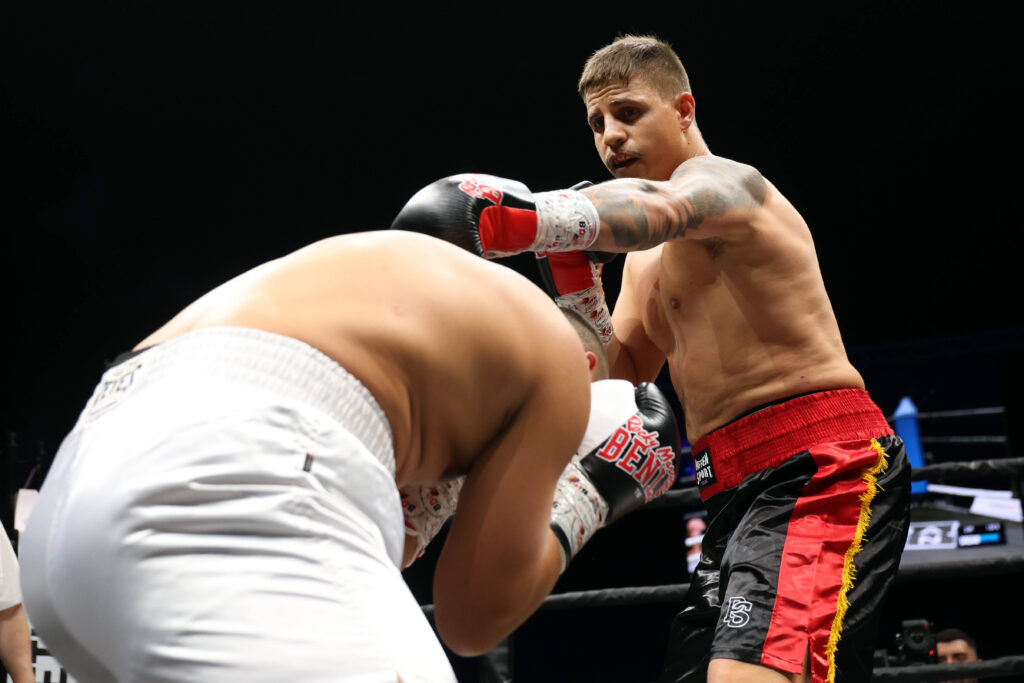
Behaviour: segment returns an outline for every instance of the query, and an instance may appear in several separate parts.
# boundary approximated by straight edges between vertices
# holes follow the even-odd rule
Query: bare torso
[[[474,459],[487,453],[544,380],[560,382],[569,397],[580,399],[581,434],[589,400],[589,372],[580,341],[548,297],[515,272],[475,257],[445,243],[421,235],[391,232],[357,234],[327,239],[249,271],[202,297],[141,343],[140,348],[168,340],[196,328],[212,326],[244,326],[294,337],[324,352],[361,381],[380,403],[392,426],[397,467],[396,484],[427,483],[466,472]]]
[[[664,355],[684,410],[688,438],[692,442],[751,408],[796,394],[840,387],[863,387],[863,380],[847,358],[833,311],[822,281],[810,232],[795,208],[770,184],[763,205],[754,212],[749,229],[727,238],[674,239],[649,250],[629,253],[624,276],[630,280],[637,312],[647,336]]]

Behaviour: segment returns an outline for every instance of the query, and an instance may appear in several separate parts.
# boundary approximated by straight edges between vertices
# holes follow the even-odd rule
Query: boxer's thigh
[[[812,456],[805,452],[794,456],[782,464],[747,477],[737,489],[754,493],[745,500],[744,510],[728,542],[722,563],[721,590],[721,615],[717,623],[711,659],[725,659],[767,666],[791,673],[802,671],[807,645],[806,631],[808,586],[801,577],[784,577],[787,565],[802,564],[813,573],[821,539],[799,514],[799,504],[804,487],[814,478],[817,468]],[[778,638],[780,623],[794,621],[793,629],[785,628],[786,638]],[[806,564],[793,560],[800,557],[806,558]]]
[[[835,655],[837,681],[852,681],[869,680],[877,636],[878,625],[887,597],[896,577],[909,526],[910,494],[910,467],[901,441],[896,436],[878,439],[888,457],[888,467],[878,478],[876,492],[871,504],[869,521],[864,533],[861,548],[854,558],[855,578],[847,595],[849,604],[844,617]]]

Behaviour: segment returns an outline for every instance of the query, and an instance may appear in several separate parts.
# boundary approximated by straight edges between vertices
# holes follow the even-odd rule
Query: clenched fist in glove
[[[681,454],[679,433],[673,411],[665,396],[654,384],[644,383],[636,387],[624,380],[603,380],[592,384],[591,415],[583,442],[557,483],[551,525],[562,548],[562,570],[597,530],[668,491],[674,483]]]
[[[409,200],[392,223],[391,228],[423,233],[445,240],[486,258],[505,257],[526,251],[544,252],[586,249],[596,240],[599,227],[597,208],[585,197],[573,189],[533,193],[522,183],[485,174],[458,174],[441,179],[423,188]]]
[[[426,547],[455,512],[459,494],[465,480],[464,475],[455,479],[441,482],[431,485],[409,485],[399,489],[403,509],[406,534],[409,538],[406,545],[406,556],[403,560],[403,568],[407,567],[424,554]]]

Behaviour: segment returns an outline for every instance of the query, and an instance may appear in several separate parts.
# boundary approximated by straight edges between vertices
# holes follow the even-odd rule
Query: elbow
[[[490,651],[520,626],[541,603],[546,592],[541,593],[514,581],[495,578],[484,586],[472,586],[472,582],[464,583],[457,590],[447,591],[435,581],[434,597],[435,603],[434,618],[438,635],[448,648],[460,656],[469,657],[478,656]],[[501,590],[496,586],[503,586],[509,590]]]
[[[502,638],[488,639],[481,638],[479,633],[447,634],[438,629],[442,641],[452,652],[461,657],[469,658],[483,655],[491,651],[501,642]]]
[[[497,626],[500,620],[492,618],[476,618],[464,611],[452,608],[444,609],[435,604],[435,625],[440,639],[452,652],[462,657],[473,657],[482,655],[490,651],[509,635],[515,628],[503,629]]]

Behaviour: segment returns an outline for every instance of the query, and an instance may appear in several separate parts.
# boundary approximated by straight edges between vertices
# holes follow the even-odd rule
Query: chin
[[[625,167],[618,168],[612,171],[612,175],[617,178],[641,178],[645,177],[641,172],[641,170],[637,164],[633,164]]]

